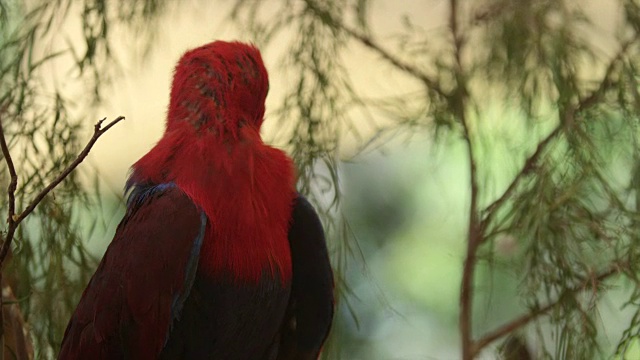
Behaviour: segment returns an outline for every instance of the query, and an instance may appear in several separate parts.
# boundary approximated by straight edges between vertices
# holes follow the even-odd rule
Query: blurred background
[[[457,14],[465,49],[458,59],[451,27],[452,2],[442,0],[234,1],[4,1],[2,5],[2,102],[9,104],[2,120],[21,174],[20,201],[26,201],[81,150],[99,118],[127,117],[101,137],[82,166],[22,227],[15,241],[10,279],[34,341],[36,358],[53,358],[71,310],[124,214],[123,189],[129,169],[162,136],[173,68],[184,51],[217,39],[253,42],[261,48],[271,83],[263,135],[267,142],[290,153],[298,165],[301,191],[309,195],[323,216],[340,294],[332,335],[324,355],[328,359],[461,359],[459,327],[459,295],[467,244],[471,196],[469,145],[464,139],[471,137],[480,189],[476,195],[480,210],[500,198],[545,137],[565,121],[563,111],[575,105],[575,114],[592,105],[581,102],[591,94],[600,107],[579,118],[604,118],[601,128],[584,130],[585,138],[564,137],[535,164],[540,171],[538,178],[554,180],[537,189],[533,179],[518,189],[488,226],[492,231],[476,262],[473,334],[477,337],[564,294],[565,290],[610,262],[615,263],[636,241],[618,229],[637,222],[634,214],[622,220],[625,206],[635,209],[634,175],[637,137],[636,34],[640,13],[637,1],[487,0],[461,3]],[[598,294],[596,306],[584,311],[589,327],[576,320],[579,298],[551,318],[518,330],[536,358],[638,358],[635,307],[621,307],[637,298],[635,281],[623,278]],[[565,196],[581,204],[579,216],[563,207],[561,216],[577,216],[602,236],[569,231],[583,223],[577,220],[561,224],[570,233],[557,236],[582,245],[557,253],[560,239],[541,250],[535,239],[560,232],[553,223],[529,221],[536,211],[552,215],[555,208],[535,210],[535,203]],[[609,192],[620,196],[616,214],[600,195],[606,191],[589,189],[583,182],[603,170]],[[467,123],[462,123],[453,105],[463,82],[467,91],[462,96]],[[498,359],[500,340],[481,351],[479,358]],[[617,236],[624,245],[602,245],[602,239]],[[576,168],[600,170],[575,175]],[[561,287],[545,288],[557,278]],[[2,188],[9,181],[3,169]],[[566,267],[549,269],[554,262]]]

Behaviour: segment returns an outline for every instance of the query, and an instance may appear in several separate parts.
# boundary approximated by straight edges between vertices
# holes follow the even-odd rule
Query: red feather
[[[135,164],[134,181],[160,183],[172,181],[185,191],[195,204],[203,209],[212,225],[207,232],[200,258],[200,270],[211,275],[229,271],[239,279],[257,282],[265,268],[287,281],[291,276],[291,260],[287,236],[295,190],[293,166],[289,158],[281,151],[265,145],[260,138],[259,131],[264,114],[264,102],[268,88],[268,76],[258,50],[251,46],[239,43],[215,42],[185,53],[177,66],[173,84],[165,135],[155,147]]]

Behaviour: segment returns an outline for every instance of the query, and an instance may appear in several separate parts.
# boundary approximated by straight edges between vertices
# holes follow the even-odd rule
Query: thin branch
[[[537,147],[535,152],[527,158],[522,168],[499,199],[496,200],[485,209],[486,216],[483,220],[483,224],[485,225],[489,224],[490,220],[494,215],[497,208],[501,206],[512,193],[520,182],[522,178],[530,173],[535,169],[535,165],[544,151],[552,140],[554,140],[561,132],[563,128],[562,124],[559,125],[540,142]]]
[[[481,223],[483,227],[487,226],[495,215],[498,208],[506,202],[524,177],[534,170],[537,162],[544,151],[548,146],[562,131],[567,124],[572,124],[575,119],[575,115],[595,105],[615,83],[613,80],[614,72],[619,63],[623,61],[625,55],[630,47],[637,42],[640,37],[640,32],[637,32],[632,38],[623,43],[616,55],[612,58],[598,87],[587,96],[579,100],[577,104],[568,108],[560,124],[539,143],[534,153],[527,158],[524,165],[501,196],[485,208],[484,212],[485,216]]]
[[[455,71],[457,85],[454,94],[451,98],[452,109],[462,125],[469,164],[471,193],[468,220],[467,250],[464,262],[460,290],[460,303],[459,326],[461,337],[462,359],[470,360],[475,357],[473,337],[472,336],[474,278],[477,256],[477,249],[483,237],[483,230],[479,225],[477,164],[475,159],[474,148],[470,126],[466,114],[466,109],[469,95],[462,63],[463,40],[458,21],[459,9],[457,0],[450,0],[450,15],[449,24],[454,43]]]
[[[623,43],[620,49],[610,62],[605,72],[605,74],[597,89],[588,96],[580,100],[577,109],[577,113],[592,106],[604,96],[605,92],[615,84],[612,78],[613,78],[614,71],[619,64],[623,61],[625,55],[631,46],[637,43],[638,39],[640,39],[640,32],[636,32],[632,38]]]
[[[2,118],[7,108],[7,104],[0,111],[0,145],[3,156],[7,165],[10,176],[10,183],[7,190],[8,194],[9,201],[8,208],[8,216],[7,220],[9,224],[14,221],[15,207],[15,191],[17,187],[17,175],[13,161],[7,144],[2,122]]]
[[[4,158],[7,165],[10,176],[10,183],[7,190],[9,199],[7,220],[9,229],[8,234],[9,235],[13,236],[13,232],[15,227],[14,223],[15,201],[15,191],[17,187],[17,175],[9,149],[6,140],[2,123],[2,119],[9,105],[5,104],[0,111],[0,147]],[[4,359],[5,338],[4,337],[4,317],[3,313],[4,303],[0,292],[0,360]],[[1,289],[2,277],[2,268],[0,264],[0,287]]]
[[[359,41],[364,45],[379,54],[383,58],[400,70],[405,72],[417,78],[429,89],[433,90],[441,96],[447,99],[448,95],[436,81],[420,70],[411,64],[404,62],[385,49],[372,38],[344,25],[340,25],[342,30],[348,34],[353,38]]]
[[[71,164],[66,168],[47,186],[43,189],[35,196],[24,210],[20,214],[16,214],[10,211],[7,234],[0,249],[0,270],[8,253],[16,228],[35,208],[44,198],[47,194],[63,181],[86,157],[89,153],[93,146],[100,137],[113,126],[125,118],[120,116],[108,124],[103,129],[102,124],[107,118],[98,121],[94,127],[94,131],[93,135],[81,152]],[[11,159],[7,147],[5,153],[6,142],[4,136],[4,132],[0,136],[3,145],[2,149],[5,159]],[[14,198],[15,186],[17,183],[17,177],[13,187],[9,186],[9,199]],[[8,165],[10,160],[7,160]],[[14,165],[9,165],[10,168]],[[13,173],[16,173],[14,168]]]
[[[319,18],[333,27],[343,31],[356,40],[375,52],[398,69],[418,79],[429,89],[435,92],[444,98],[450,97],[441,87],[436,80],[433,79],[414,65],[403,61],[387,50],[382,47],[378,42],[371,37],[360,32],[346,25],[337,19],[328,11],[322,8],[312,0],[305,0],[307,7]]]
[[[113,126],[119,122],[125,119],[123,116],[119,116],[108,124],[103,128],[101,128],[102,123],[106,120],[106,118],[97,122],[94,127],[94,133],[92,137],[81,152],[73,162],[59,175],[34,198],[20,215],[16,219],[17,223],[21,222],[26,216],[30,214],[48,193],[65,179],[86,157],[97,140],[107,131]],[[0,252],[0,259],[2,259],[1,254]]]
[[[476,354],[493,342],[503,337],[524,326],[553,309],[562,303],[562,300],[581,291],[594,282],[601,282],[614,275],[619,273],[621,269],[619,265],[615,265],[595,277],[591,277],[575,287],[566,289],[556,300],[538,309],[534,309],[530,312],[517,317],[510,321],[487,333],[481,338],[475,342],[474,351]]]

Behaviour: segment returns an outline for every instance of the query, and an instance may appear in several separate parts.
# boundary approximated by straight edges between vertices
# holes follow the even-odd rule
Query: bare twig
[[[577,104],[568,108],[565,112],[564,118],[538,145],[534,153],[526,159],[524,165],[501,196],[484,209],[484,217],[481,223],[483,227],[487,226],[495,215],[498,208],[506,202],[520,183],[522,179],[534,169],[538,160],[548,146],[557,136],[561,134],[565,125],[573,123],[577,114],[595,105],[614,84],[613,78],[616,67],[623,61],[625,55],[631,46],[637,42],[640,37],[640,33],[636,33],[632,38],[624,42],[619,50],[609,63],[604,75],[597,88],[587,96],[579,100]]]
[[[540,308],[534,309],[527,313],[519,316],[510,321],[487,333],[481,338],[475,342],[474,349],[474,353],[478,353],[484,348],[493,342],[501,338],[526,325],[540,316],[544,315],[557,306],[562,303],[563,299],[584,290],[587,286],[603,281],[612,276],[619,273],[621,270],[620,266],[616,264],[610,268],[594,277],[591,277],[575,287],[566,289],[556,300]]]
[[[414,65],[403,61],[384,48],[371,37],[360,32],[350,27],[338,20],[328,11],[322,8],[312,0],[305,0],[308,9],[314,13],[322,20],[329,23],[334,27],[345,32],[352,38],[358,41],[375,52],[398,69],[418,79],[428,88],[444,98],[448,98],[449,95],[443,90],[436,80],[433,79]]]
[[[106,118],[96,123],[93,135],[81,152],[71,164],[66,168],[47,186],[43,189],[32,199],[24,210],[18,214],[15,213],[15,192],[17,185],[17,177],[6,141],[0,120],[0,142],[5,160],[7,163],[12,178],[9,186],[8,193],[10,201],[7,233],[0,249],[0,270],[10,248],[16,228],[35,208],[44,198],[47,194],[63,181],[87,156],[95,143],[101,136],[113,126],[124,119],[125,117],[119,116],[104,127],[102,125]]]
[[[29,204],[21,214],[17,217],[16,221],[19,222],[23,220],[29,213],[31,213],[47,194],[67,177],[86,157],[95,143],[99,138],[101,136],[113,126],[119,122],[125,119],[123,116],[119,116],[108,124],[103,128],[101,127],[106,118],[97,122],[94,127],[94,134],[88,142],[85,147],[72,163],[47,186],[42,190],[36,196]],[[0,252],[0,260],[2,254]]]

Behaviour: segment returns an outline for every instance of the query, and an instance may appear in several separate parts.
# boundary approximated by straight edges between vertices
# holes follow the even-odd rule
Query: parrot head
[[[167,123],[167,131],[188,126],[200,135],[210,133],[215,137],[223,139],[237,138],[240,128],[247,126],[259,130],[263,119],[268,88],[268,75],[258,49],[251,45],[237,42],[216,41],[189,51],[183,55],[176,67],[172,86]]]
[[[243,153],[249,147],[264,149],[259,133],[265,110],[265,101],[269,87],[267,72],[258,49],[252,45],[238,42],[216,41],[188,51],[181,57],[175,69],[170,95],[165,132],[157,145],[135,164],[128,183],[161,183],[174,182],[182,187],[194,199],[204,199],[211,174],[222,171],[232,174],[233,168],[252,160],[253,157]],[[201,188],[203,194],[191,187]]]

